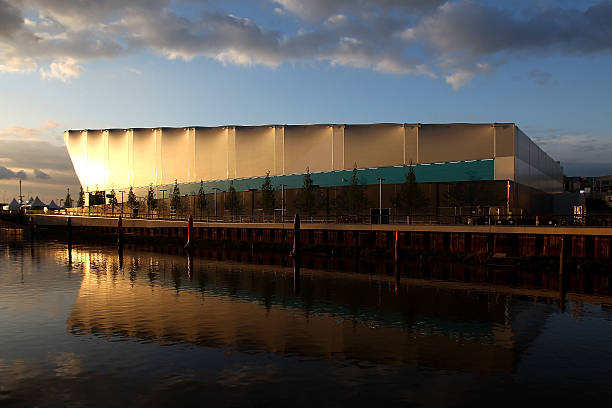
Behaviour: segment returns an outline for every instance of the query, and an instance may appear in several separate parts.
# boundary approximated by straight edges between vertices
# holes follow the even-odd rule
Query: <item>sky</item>
[[[18,195],[18,179],[23,179],[23,195],[38,195],[45,201],[62,199],[68,187],[76,193],[79,186],[62,140],[65,129],[278,124],[395,122],[399,123],[514,122],[564,167],[567,176],[612,174],[612,0],[543,0],[135,0],[0,0],[0,202]]]

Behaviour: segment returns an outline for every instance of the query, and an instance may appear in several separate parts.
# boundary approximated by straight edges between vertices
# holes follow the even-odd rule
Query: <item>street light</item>
[[[214,193],[214,198],[215,222],[217,218],[217,192],[221,190],[220,189],[216,187],[213,187]]]
[[[284,184],[281,184],[281,223],[284,223],[284,209],[285,211],[284,202],[285,204],[284,197],[284,188],[288,185]]]
[[[382,183],[384,179],[380,177],[376,179],[379,181],[379,224],[382,224]]]
[[[121,215],[123,218],[124,208],[124,199],[123,197],[124,191],[119,191],[121,194]]]
[[[162,220],[164,217],[164,204],[165,192],[168,190],[166,189],[160,189],[160,190],[162,193],[161,211]]]
[[[257,190],[258,189],[251,188],[247,190],[251,192],[251,217],[255,216],[254,215],[254,194]]]

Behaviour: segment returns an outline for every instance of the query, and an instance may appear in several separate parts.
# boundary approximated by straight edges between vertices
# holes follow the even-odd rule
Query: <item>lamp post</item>
[[[380,177],[376,179],[379,181],[379,224],[382,224],[382,183],[384,179]]]
[[[160,190],[162,193],[161,211],[162,220],[164,217],[164,204],[165,192],[168,190],[166,189],[160,189]]]
[[[221,190],[220,189],[216,187],[213,187],[214,193],[214,204],[215,222],[217,218],[217,192]]]
[[[258,190],[256,189],[251,188],[247,190],[251,192],[251,217],[255,216],[254,215],[254,193]]]
[[[282,184],[281,185],[281,223],[284,223],[284,214],[285,208],[284,203],[285,205],[284,190],[285,192],[284,188],[288,185]]]
[[[122,193],[121,194],[121,215],[123,218],[124,210],[124,195],[123,197],[124,192],[123,190],[118,192]]]

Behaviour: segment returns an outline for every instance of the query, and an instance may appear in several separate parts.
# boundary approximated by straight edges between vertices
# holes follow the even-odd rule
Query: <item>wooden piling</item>
[[[119,248],[122,248],[123,242],[123,232],[122,217],[121,214],[118,218],[117,227],[117,244]]]
[[[193,216],[189,215],[188,221],[187,236],[187,242],[184,247],[187,252],[191,254],[194,250],[195,246],[193,239]]]
[[[299,214],[296,214],[294,220],[293,248],[290,254],[292,257],[297,258],[299,257],[301,249],[300,240],[300,219]]]

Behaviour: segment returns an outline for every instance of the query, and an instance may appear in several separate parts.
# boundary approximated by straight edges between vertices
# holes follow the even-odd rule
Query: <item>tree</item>
[[[357,168],[355,164],[350,181],[347,194],[347,209],[351,215],[352,214],[357,215],[366,208],[368,204],[368,200],[366,196],[362,186],[359,184],[359,180],[357,176]]]
[[[175,182],[171,196],[171,206],[175,208],[176,211],[179,211],[181,207],[181,200],[180,191],[177,180],[175,178]]]
[[[152,184],[150,184],[149,189],[147,195],[147,207],[149,211],[156,209],[157,205],[157,202],[155,198],[155,193]]]
[[[310,216],[312,216],[316,210],[316,192],[310,173],[308,166],[304,175],[304,179],[303,184],[301,191],[299,191],[297,199],[297,206],[299,210],[305,213]]]
[[[73,203],[71,202],[73,201],[70,195],[69,189],[68,187],[66,197],[64,201],[64,207],[67,208],[71,208]]]
[[[80,189],[79,196],[77,203],[77,207],[83,207],[85,203],[85,194],[83,189],[81,185]]]
[[[199,190],[197,194],[197,204],[201,214],[202,214],[204,210],[208,210],[208,202],[207,197],[204,189],[203,182],[201,179]]]
[[[109,195],[109,203],[113,206],[117,205],[118,203],[116,196],[116,194],[114,189],[112,189]]]
[[[269,175],[271,171],[267,171],[266,176],[263,183],[261,187],[262,193],[262,205],[264,214],[269,214],[273,212],[275,207],[275,196],[274,194],[275,190],[272,185],[271,180]]]
[[[132,209],[133,209],[138,207],[138,202],[135,194],[133,191],[133,187],[132,189],[131,185],[128,193],[127,206]]]
[[[407,214],[412,214],[414,210],[422,208],[427,205],[427,201],[416,181],[416,177],[412,163],[409,167],[405,180],[401,187],[396,200],[396,206],[403,210]]]
[[[225,208],[231,212],[232,216],[237,215],[241,211],[241,207],[239,199],[236,191],[233,185],[233,180],[230,184],[228,191],[228,196],[225,202]]]

